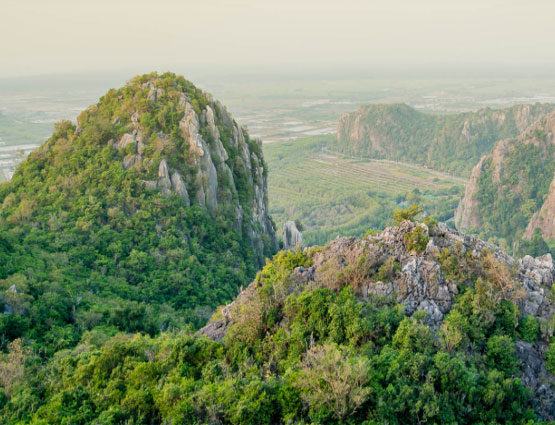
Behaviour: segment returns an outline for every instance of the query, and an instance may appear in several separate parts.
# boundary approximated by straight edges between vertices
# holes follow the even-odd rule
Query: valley
[[[324,243],[338,236],[347,235],[363,235],[367,230],[383,228],[391,219],[389,212],[399,205],[406,205],[408,201],[420,203],[429,215],[444,221],[452,218],[464,186],[465,179],[450,176],[417,166],[382,160],[357,160],[327,151],[327,146],[336,136],[330,135],[264,145],[264,154],[269,166],[269,181],[270,211],[279,229],[286,220],[297,220],[304,226],[303,237],[308,245]]]

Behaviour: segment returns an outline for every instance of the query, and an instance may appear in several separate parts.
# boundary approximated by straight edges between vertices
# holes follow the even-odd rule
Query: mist
[[[257,0],[161,1],[129,0],[88,2],[72,0],[4,0],[0,16],[1,60],[0,77],[82,72],[117,72],[129,75],[156,70],[172,70],[196,77],[201,75],[324,76],[351,76],[395,73],[400,75],[449,74],[547,74],[555,70],[555,33],[552,22],[555,11],[555,3],[544,0],[513,2],[494,0],[471,0],[463,2],[432,0],[415,1],[405,0],[372,1],[348,0],[340,2],[327,0],[281,1]]]

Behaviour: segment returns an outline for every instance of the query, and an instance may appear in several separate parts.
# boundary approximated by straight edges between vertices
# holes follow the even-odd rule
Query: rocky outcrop
[[[374,158],[415,163],[438,170],[451,172],[463,176],[469,176],[473,166],[478,162],[481,156],[489,153],[497,141],[509,137],[516,137],[532,124],[555,110],[555,105],[548,104],[518,105],[501,110],[483,109],[479,111],[445,115],[438,115],[421,112],[405,104],[363,105],[359,110],[344,115],[339,119],[337,141],[330,144],[330,149],[355,157]]]
[[[470,178],[465,187],[464,195],[462,199],[459,203],[455,212],[454,220],[457,229],[464,230],[474,228],[478,228],[481,224],[481,220],[479,210],[479,203],[477,199],[478,183],[478,179],[484,165],[485,157],[482,157],[477,165],[473,169]]]
[[[552,288],[555,282],[555,264],[550,254],[535,258],[527,256],[517,261],[504,252],[473,236],[460,233],[441,223],[428,228],[425,224],[406,221],[397,226],[387,228],[381,233],[361,239],[354,237],[337,238],[320,249],[305,248],[305,252],[310,253],[313,264],[309,267],[297,267],[290,276],[289,292],[324,287],[339,290],[345,285],[349,285],[360,299],[377,296],[396,301],[404,305],[406,315],[411,315],[418,310],[426,312],[426,322],[436,330],[441,327],[444,317],[448,314],[459,291],[459,283],[446,272],[441,259],[447,253],[456,257],[456,266],[468,273],[472,270],[491,270],[508,276],[504,282],[503,296],[516,302],[523,315],[533,316],[549,324],[555,312],[555,300],[551,298]],[[521,375],[524,383],[535,393],[536,409],[545,419],[551,420],[555,417],[553,384],[555,380],[545,369],[542,357],[548,346],[540,341],[535,344],[519,341],[516,345],[517,354],[521,361]],[[223,308],[220,318],[209,323],[198,333],[215,340],[224,339],[227,329],[242,306],[256,305],[258,282],[256,278],[233,302]],[[407,241],[416,230],[422,236],[425,246],[418,252],[408,248]]]
[[[158,86],[160,81],[155,77],[140,85],[150,103],[167,106],[169,101],[179,114],[183,114],[177,123],[179,133],[185,143],[176,156],[174,144],[177,136],[162,132],[152,133],[141,125],[142,112],[138,109],[131,112],[127,131],[118,141],[112,140],[112,146],[123,155],[122,164],[124,169],[139,173],[146,188],[150,190],[158,190],[165,196],[177,195],[182,198],[187,206],[195,204],[207,209],[212,215],[220,214],[224,211],[235,211],[233,219],[235,231],[248,237],[251,245],[256,251],[258,264],[263,265],[264,257],[277,249],[277,240],[273,223],[269,215],[267,191],[267,174],[260,141],[250,139],[247,132],[236,123],[223,105],[198,89],[194,92],[184,89],[177,95],[170,90],[172,99],[168,99],[169,92]],[[126,120],[117,117],[113,121],[113,125],[123,125]],[[153,152],[157,153],[159,160],[151,156]],[[152,179],[153,173],[157,173],[157,179]],[[145,178],[144,174],[150,174],[149,178]]]
[[[298,229],[294,221],[288,221],[284,223],[283,230],[283,249],[288,250],[295,249],[301,247],[303,243],[302,233]]]
[[[540,210],[533,215],[527,227],[524,238],[529,240],[532,236],[535,229],[539,228],[544,239],[555,239],[555,176],[554,176],[550,186],[548,195]]]
[[[546,370],[541,352],[538,346],[524,341],[517,341],[515,347],[517,356],[520,361],[521,378],[523,383],[531,390],[534,395],[534,399],[536,410],[539,415],[547,420],[553,420],[555,417],[555,392],[552,385],[553,380],[553,376]]]
[[[501,266],[513,271],[514,286],[508,288],[507,296],[516,298],[523,314],[550,320],[555,312],[555,302],[550,299],[550,289],[555,280],[555,265],[550,254],[535,259],[527,256],[517,261],[499,249],[471,235],[462,234],[441,223],[434,225],[430,230],[425,224],[406,221],[399,226],[387,228],[379,234],[362,239],[354,237],[337,238],[312,255],[312,267],[295,269],[292,279],[300,284],[300,291],[306,284],[328,286],[336,282],[338,275],[344,274],[347,284],[353,286],[359,296],[363,298],[373,295],[393,298],[404,305],[406,314],[411,315],[418,310],[426,311],[428,323],[436,327],[441,324],[444,316],[450,311],[454,298],[459,292],[457,283],[445,275],[438,255],[446,249],[461,259],[460,267],[464,267],[462,257],[471,258],[477,265],[488,254]],[[422,252],[416,253],[407,248],[407,236],[417,229],[428,242]],[[240,303],[242,298],[251,297],[256,290],[256,280],[234,301]],[[223,321],[232,320],[233,308],[228,306]],[[358,268],[362,268],[364,273],[348,275]]]

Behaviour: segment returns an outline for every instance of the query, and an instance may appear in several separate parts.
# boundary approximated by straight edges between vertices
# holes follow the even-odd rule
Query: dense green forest
[[[39,356],[14,342],[0,365],[5,388],[1,399],[2,423],[65,424],[279,424],[423,424],[526,424],[541,423],[535,413],[533,396],[520,379],[514,341],[522,340],[537,344],[550,336],[538,319],[522,315],[507,291],[514,273],[486,252],[476,257],[457,248],[446,249],[435,256],[443,271],[460,290],[440,329],[429,325],[423,310],[406,317],[405,308],[393,299],[378,296],[360,297],[360,278],[373,282],[400,277],[394,256],[377,269],[368,268],[368,257],[353,258],[345,269],[326,269],[326,279],[303,285],[294,274],[295,268],[311,269],[315,256],[329,248],[318,247],[302,252],[279,252],[258,275],[247,300],[236,304],[223,341],[214,341],[185,332],[165,332],[158,336],[119,334],[109,339],[105,333],[94,330],[84,333],[77,347],[58,353],[48,364],[41,364]],[[546,352],[546,367],[555,372],[555,345]],[[422,252],[418,245],[407,241],[407,248]],[[397,218],[410,217],[414,214],[398,211]]]
[[[254,276],[260,256],[271,255],[270,235],[264,235],[253,219],[254,185],[261,182],[264,163],[257,164],[260,145],[245,134],[245,154],[250,162],[246,166],[237,146],[232,145],[232,131],[238,127],[229,121],[203,92],[184,79],[168,73],[161,76],[154,74],[137,77],[121,89],[112,90],[78,117],[78,127],[69,122],[58,123],[50,140],[21,163],[11,181],[0,185],[0,306],[5,314],[0,315],[0,348],[4,350],[13,339],[24,338],[27,347],[47,359],[59,350],[74,347],[86,333],[94,330],[108,336],[121,332],[141,332],[151,336],[167,330],[184,328],[188,323],[197,326],[207,320],[215,307],[232,299],[241,287]],[[218,173],[218,204],[210,211],[194,202],[202,186],[194,179],[201,168],[180,127],[180,122],[189,103],[199,116],[212,103],[216,112],[215,120],[228,156],[226,163],[232,174],[231,178]],[[158,178],[162,159],[186,182],[191,201],[175,194],[146,188],[147,180]],[[142,137],[139,144],[130,143],[119,150],[115,143],[129,133]],[[201,121],[200,132],[211,145],[217,143],[209,132],[207,120]],[[137,159],[134,166],[125,168],[126,157]],[[237,208],[243,211],[242,223],[237,220]],[[264,245],[253,245],[259,234]]]
[[[329,144],[330,149],[359,158],[381,158],[425,165],[436,170],[441,170],[467,177],[480,158],[490,152],[495,142],[506,138],[515,137],[536,121],[554,110],[555,106],[550,104],[518,105],[506,109],[496,110],[488,108],[473,112],[441,115],[421,112],[405,104],[387,104],[385,105],[367,105],[352,113],[344,115],[340,120],[337,141]]]

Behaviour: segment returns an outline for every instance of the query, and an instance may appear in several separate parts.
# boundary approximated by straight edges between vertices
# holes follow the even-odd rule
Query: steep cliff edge
[[[507,248],[522,238],[530,239],[535,228],[539,228],[545,240],[555,236],[555,225],[553,219],[555,208],[555,182],[554,178],[555,166],[555,113],[551,113],[528,128],[516,138],[499,141],[490,154],[484,156],[474,168],[466,188],[465,194],[460,202],[455,215],[455,223],[458,229],[477,232],[482,237],[488,239],[492,237],[505,242]]]
[[[521,133],[530,125],[555,109],[554,105],[545,104],[519,105],[500,110],[484,109],[474,112],[444,115],[437,115],[421,112],[405,104],[390,104],[388,105],[367,105],[354,112],[341,116],[338,127],[337,142],[329,145],[332,150],[357,157],[379,158],[421,164],[437,170],[450,172],[464,176],[468,176],[480,157],[490,152],[495,142],[502,139],[516,136]]]

